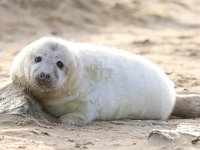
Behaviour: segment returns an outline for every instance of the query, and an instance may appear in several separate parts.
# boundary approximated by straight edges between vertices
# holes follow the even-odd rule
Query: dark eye
[[[42,57],[40,56],[36,57],[35,58],[35,62],[37,63],[42,61]]]
[[[60,68],[63,68],[64,65],[62,61],[57,61],[56,65]]]

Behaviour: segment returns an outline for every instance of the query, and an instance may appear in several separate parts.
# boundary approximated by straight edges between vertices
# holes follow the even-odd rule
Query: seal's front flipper
[[[59,119],[61,123],[66,124],[72,126],[83,126],[89,123],[87,119],[82,115],[75,114],[71,113],[69,113],[69,114],[61,116]]]

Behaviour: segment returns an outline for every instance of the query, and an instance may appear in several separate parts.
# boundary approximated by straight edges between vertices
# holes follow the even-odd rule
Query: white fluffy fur
[[[30,89],[30,90],[53,115],[60,117],[64,115],[69,115],[65,118],[68,124],[77,124],[77,116],[80,118],[84,118],[85,123],[89,123],[93,120],[108,120],[128,118],[135,119],[167,119],[171,113],[175,103],[175,93],[173,85],[163,71],[153,63],[141,56],[136,55],[129,52],[113,48],[88,44],[71,42],[56,38],[46,37],[38,40],[29,45],[22,50],[15,59],[11,71],[11,77],[14,82],[18,82]],[[25,73],[28,67],[32,67],[33,64],[29,64],[28,56],[36,49],[45,50],[44,46],[52,43],[55,43],[63,46],[68,54],[64,59],[64,63],[70,65],[68,66],[72,71],[65,74],[66,79],[62,86],[51,90],[43,91],[40,89],[27,86],[33,82],[26,78]],[[75,61],[68,62],[69,58]],[[71,69],[70,66],[74,66]]]

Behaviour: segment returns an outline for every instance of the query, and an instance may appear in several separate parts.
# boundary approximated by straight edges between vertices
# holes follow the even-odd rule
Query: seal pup
[[[71,125],[82,125],[90,123],[94,120],[108,120],[123,119],[127,118],[132,119],[166,119],[170,116],[175,104],[175,91],[172,83],[164,72],[157,66],[145,58],[129,52],[115,48],[111,48],[104,46],[73,42],[54,37],[45,37],[37,40],[23,48],[15,58],[10,73],[12,82],[20,85],[26,87],[51,114],[59,118],[61,122]]]

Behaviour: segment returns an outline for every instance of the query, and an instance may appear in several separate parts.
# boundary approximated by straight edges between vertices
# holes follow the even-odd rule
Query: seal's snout
[[[45,80],[49,80],[51,77],[52,76],[48,73],[46,73],[42,72],[40,75],[40,79]]]
[[[50,73],[41,72],[41,73],[36,76],[36,81],[39,86],[46,87],[51,87],[52,85],[52,77]]]

